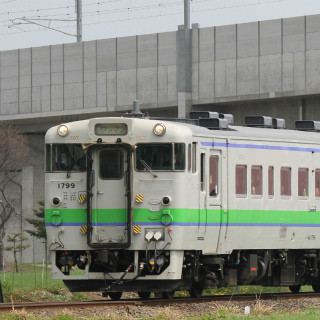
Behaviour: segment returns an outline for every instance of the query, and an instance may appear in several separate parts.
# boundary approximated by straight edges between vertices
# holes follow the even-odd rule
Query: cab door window
[[[219,184],[218,177],[218,164],[219,158],[215,156],[210,156],[209,163],[209,191],[210,197],[216,197],[218,194],[218,182]]]
[[[101,179],[121,179],[123,176],[123,152],[120,150],[101,150],[99,154],[99,174]]]

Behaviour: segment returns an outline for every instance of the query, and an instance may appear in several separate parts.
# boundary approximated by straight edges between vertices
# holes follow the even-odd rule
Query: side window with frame
[[[281,196],[291,196],[291,168],[289,167],[281,167],[280,176],[280,182],[281,190],[280,192]]]
[[[236,196],[239,197],[246,197],[247,195],[247,166],[245,165],[236,165],[235,171],[236,179],[235,178],[236,184],[235,183],[236,190]]]
[[[269,166],[268,169],[268,194],[269,198],[274,198],[274,168],[273,166]]]
[[[198,143],[194,142],[192,144],[192,173],[195,173],[196,171],[196,150],[197,144]]]
[[[316,198],[320,198],[320,169],[316,169],[315,172],[315,196]]]
[[[308,172],[309,174],[308,168],[299,168],[298,171],[298,196],[301,197],[307,198],[309,194],[308,185],[309,185]]]
[[[200,181],[201,191],[204,191],[205,189],[205,155],[206,154],[202,153],[200,155]]]
[[[252,166],[251,169],[251,194],[254,196],[262,196],[262,166]]]
[[[192,164],[192,150],[190,142],[188,145],[188,155],[187,153],[188,161],[188,172],[191,172]]]

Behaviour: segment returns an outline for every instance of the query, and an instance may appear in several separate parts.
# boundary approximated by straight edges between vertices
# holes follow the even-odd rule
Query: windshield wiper
[[[151,168],[145,161],[140,159],[140,161],[145,168],[146,169],[154,176],[154,178],[158,177],[158,175],[153,172]]]

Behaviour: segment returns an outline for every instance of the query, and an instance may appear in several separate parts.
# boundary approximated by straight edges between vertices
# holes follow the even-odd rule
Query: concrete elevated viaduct
[[[181,26],[173,32],[119,38],[23,49],[0,52],[0,119],[13,123],[29,137],[32,153],[29,166],[22,169],[22,211],[26,214],[30,213],[38,200],[43,199],[43,143],[45,130],[53,125],[63,122],[97,116],[112,116],[132,109],[132,100],[139,100],[141,109],[154,116],[165,115],[187,117],[190,110],[208,110],[234,114],[236,124],[242,124],[244,115],[261,114],[285,118],[288,127],[293,127],[294,119],[320,119],[320,31],[320,15],[315,15],[226,26],[202,28],[195,24],[188,31]]]

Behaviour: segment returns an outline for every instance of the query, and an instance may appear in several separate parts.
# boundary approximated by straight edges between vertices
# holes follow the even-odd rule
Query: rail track
[[[0,303],[0,313],[6,313],[15,310],[26,310],[26,311],[50,309],[50,310],[59,309],[77,309],[103,307],[107,308],[110,307],[133,306],[167,306],[175,304],[185,304],[214,302],[225,301],[243,301],[266,300],[281,300],[290,299],[313,298],[320,298],[320,293],[308,292],[294,294],[290,293],[274,293],[254,294],[246,295],[248,294],[226,295],[205,296],[197,299],[186,297],[184,298],[178,297],[171,299],[163,299],[151,298],[146,300],[136,299],[126,299],[118,301],[110,300],[107,299],[103,300],[79,301],[65,302],[22,302]]]

